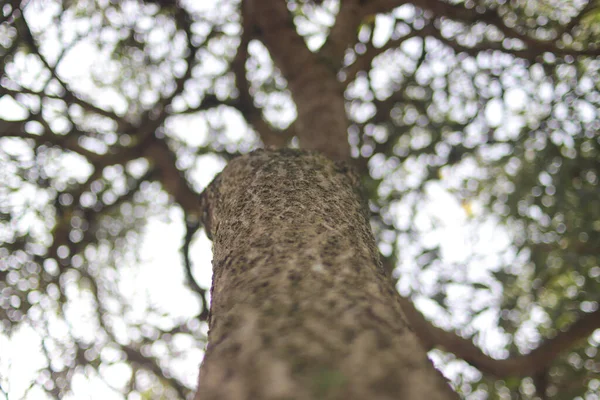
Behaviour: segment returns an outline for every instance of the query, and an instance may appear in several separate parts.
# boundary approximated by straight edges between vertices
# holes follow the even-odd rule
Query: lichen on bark
[[[213,240],[213,278],[208,344],[200,375],[196,400],[261,399],[448,399],[456,397],[439,373],[435,370],[403,316],[396,291],[383,271],[364,203],[361,199],[358,180],[349,167],[315,153],[288,149],[275,151],[259,150],[231,161],[209,188],[204,199],[206,225]]]

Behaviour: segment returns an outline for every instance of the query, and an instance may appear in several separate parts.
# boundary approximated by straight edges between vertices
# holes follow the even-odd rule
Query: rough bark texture
[[[206,223],[214,242],[212,302],[208,348],[201,369],[196,400],[261,399],[455,399],[455,395],[428,359],[416,336],[403,317],[397,293],[384,274],[364,204],[360,199],[357,178],[341,163],[335,163],[320,155],[292,150],[270,151],[260,150],[232,161],[211,185],[204,200],[208,208]]]

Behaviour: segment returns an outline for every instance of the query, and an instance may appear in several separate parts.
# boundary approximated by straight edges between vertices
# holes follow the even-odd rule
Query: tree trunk
[[[205,218],[207,231],[214,241],[212,300],[207,350],[201,369],[196,400],[331,399],[453,399],[457,397],[431,363],[402,314],[397,293],[383,271],[369,223],[367,210],[359,194],[359,184],[354,174],[341,162],[335,163],[321,155],[293,150],[267,151],[260,150],[233,160],[207,190],[203,201],[207,211]]]

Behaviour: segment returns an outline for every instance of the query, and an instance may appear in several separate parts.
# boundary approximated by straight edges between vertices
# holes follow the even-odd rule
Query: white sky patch
[[[226,163],[224,160],[215,155],[208,154],[197,158],[196,157],[195,164],[192,169],[191,178],[195,186],[200,190],[208,186],[216,174],[220,172],[225,167]]]
[[[248,129],[244,119],[239,113],[233,110],[228,109],[224,109],[222,117],[224,121],[226,121],[227,128],[225,133],[231,141],[237,142],[248,137]]]
[[[491,99],[485,107],[484,113],[486,120],[489,125],[493,127],[497,127],[501,125],[503,121],[504,117],[504,108],[501,101],[497,99]]]
[[[405,4],[395,9],[394,8],[393,14],[397,19],[401,20],[405,20],[410,19],[414,16],[415,12],[414,6],[411,4]]]
[[[38,372],[45,367],[45,361],[41,353],[41,341],[39,335],[30,327],[26,325],[21,325],[13,334],[9,340],[5,335],[0,335],[0,378],[3,384],[9,383],[9,393],[16,398],[21,398],[29,386],[29,382],[37,379]]]
[[[188,146],[197,147],[205,145],[208,139],[208,129],[206,119],[197,113],[192,115],[181,115],[168,118],[166,122],[166,128],[170,136],[175,137],[185,142]]]
[[[184,274],[183,260],[180,250],[183,243],[184,227],[182,222],[183,216],[179,208],[172,208],[170,214],[171,223],[157,218],[150,218],[147,225],[140,251],[142,258],[143,267],[137,268],[128,285],[134,285],[140,290],[148,290],[152,295],[152,302],[172,315],[184,318],[195,315],[199,313],[199,303],[197,297],[189,290],[181,290],[187,280]],[[210,288],[212,273],[210,252],[206,255],[205,251],[210,249],[210,244],[207,240],[205,235],[199,235],[192,250],[192,255],[193,270],[200,286]],[[199,254],[198,249],[203,253]]]
[[[553,86],[549,83],[546,82],[541,84],[538,90],[538,95],[541,100],[548,103],[548,102],[553,101],[552,100],[554,96],[554,90]]]
[[[124,398],[114,390],[108,387],[105,383],[98,379],[92,373],[90,376],[86,376],[80,373],[76,373],[73,377],[72,383],[73,393],[68,394],[63,398],[67,400],[92,399],[121,400]],[[114,386],[118,386],[118,382],[122,381],[122,377],[115,377],[115,382]],[[113,377],[110,371],[105,377],[107,380]],[[82,396],[83,393],[88,393],[88,398],[84,395]],[[107,369],[112,369],[112,366]],[[100,369],[104,370],[105,368]]]
[[[507,107],[511,110],[516,111],[520,111],[525,109],[527,100],[527,96],[524,90],[517,88],[511,88],[506,91],[504,97],[505,103]]]
[[[373,45],[376,47],[382,47],[388,42],[392,35],[396,22],[394,17],[387,15],[377,15],[375,21],[375,27],[373,33]]]
[[[589,123],[595,120],[598,116],[598,110],[589,103],[585,101],[577,101],[576,108],[579,120],[584,123]]]
[[[11,97],[7,95],[3,95],[5,96],[0,97],[0,117],[5,120],[16,121],[23,120],[28,117],[28,111]]]

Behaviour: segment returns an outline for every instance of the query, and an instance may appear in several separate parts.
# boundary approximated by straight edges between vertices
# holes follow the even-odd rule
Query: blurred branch
[[[85,110],[111,119],[117,123],[120,131],[134,131],[134,126],[123,118],[111,111],[106,110],[96,106],[82,99],[72,91],[67,83],[57,74],[55,66],[50,65],[48,61],[41,53],[29,27],[25,19],[23,18],[19,20],[22,32],[22,38],[26,44],[39,58],[44,65],[49,71],[51,75],[63,88],[65,92],[61,99],[67,103],[71,103],[79,105]]]
[[[393,109],[399,104],[410,105],[414,106],[423,116],[428,116],[427,109],[428,104],[408,97],[405,92],[406,87],[411,83],[415,82],[417,72],[423,63],[427,54],[423,43],[420,55],[411,74],[407,76],[403,86],[398,86],[393,92],[391,96],[386,99],[382,100],[375,98],[372,101],[376,110],[376,115],[365,123],[368,124],[384,124],[390,125],[390,115]],[[409,131],[397,129],[388,129],[388,139],[384,142],[379,142],[373,141],[373,154],[381,153],[387,155],[393,154],[393,149],[400,137]],[[450,127],[461,131],[468,123],[453,127],[447,120],[442,124],[431,121],[430,122],[436,132],[441,133],[443,129]],[[364,174],[368,174],[368,164],[370,157],[359,157],[356,162],[359,171]],[[409,155],[417,155],[417,152],[413,151]],[[421,151],[427,150],[427,148],[422,148]]]
[[[297,31],[285,1],[248,1],[241,4],[254,20],[259,31],[260,40],[264,43],[275,63],[281,71],[283,76],[288,82],[288,86],[295,104],[298,116],[295,124],[299,125],[296,131],[300,146],[308,150],[316,150],[336,160],[347,160],[350,156],[350,148],[347,136],[348,123],[343,95],[343,88],[338,79],[336,70],[329,65],[326,60],[309,50],[304,40]],[[325,128],[327,135],[322,134]]]
[[[533,381],[535,386],[536,392],[540,399],[541,400],[547,400],[548,398],[546,395],[549,383],[549,368],[545,368],[545,369],[539,372],[533,376]]]
[[[133,199],[134,194],[138,191],[142,182],[150,179],[156,173],[151,167],[145,174],[131,183],[127,188],[126,192],[120,196],[110,205],[106,205],[98,203],[99,207],[94,206],[83,208],[80,204],[80,197],[86,191],[91,191],[91,186],[94,181],[99,178],[99,174],[93,174],[86,182],[70,192],[64,192],[73,196],[73,201],[70,206],[63,206],[57,201],[55,202],[56,212],[55,226],[51,229],[52,242],[47,251],[47,255],[59,261],[60,259],[57,253],[58,248],[63,245],[68,247],[71,255],[79,253],[86,244],[94,241],[98,222],[101,218],[117,208],[122,204]],[[88,223],[88,228],[84,233],[84,237],[78,243],[74,243],[70,240],[71,224],[71,220],[74,215],[84,219]],[[56,284],[60,275],[58,275],[52,279]]]
[[[421,31],[413,30],[410,33],[402,37],[395,39],[391,39],[383,46],[378,48],[373,46],[372,42],[367,43],[367,51],[363,54],[358,56],[355,62],[346,68],[344,71],[346,73],[345,82],[346,87],[353,81],[356,79],[357,74],[361,71],[366,71],[370,70],[372,62],[377,56],[382,54],[391,49],[397,48],[405,41],[414,37],[418,37],[422,35]]]
[[[148,112],[148,116],[155,117],[151,119],[162,121],[157,125],[161,125],[164,120],[168,115],[166,111],[167,107],[172,103],[173,99],[182,93],[185,88],[185,84],[192,76],[192,72],[195,65],[200,46],[195,46],[192,42],[192,18],[183,7],[176,7],[175,18],[177,26],[183,30],[186,36],[188,54],[185,60],[186,64],[186,69],[183,75],[175,80],[175,88],[171,94],[160,99],[154,106],[150,112]],[[206,44],[216,33],[212,30],[207,36],[205,42]],[[160,119],[156,117],[160,115]]]
[[[437,348],[452,353],[475,367],[481,371],[501,378],[506,377],[517,377],[534,376],[545,371],[560,354],[570,349],[579,341],[586,338],[596,330],[600,328],[600,309],[584,315],[566,330],[558,333],[555,337],[546,340],[528,354],[515,356],[505,359],[495,359],[487,355],[469,339],[464,338],[453,332],[446,331],[431,324],[415,307],[409,299],[401,298],[401,304],[404,312],[411,325],[418,335],[427,349]]]
[[[143,355],[141,351],[129,345],[118,344],[130,362],[138,364],[143,368],[149,370],[162,381],[174,389],[177,393],[180,399],[186,399],[190,390],[186,388],[179,381],[172,377],[167,376],[160,365],[158,360],[154,357],[147,356]]]
[[[309,68],[314,67],[323,68],[317,54],[311,52],[307,47],[303,39],[297,32],[285,2],[273,1],[242,2],[243,13],[246,18],[252,18],[252,22],[259,28],[260,39],[264,41],[278,67],[281,69],[283,75],[290,83]],[[319,71],[310,71],[314,74]]]
[[[5,48],[3,52],[0,56],[0,77],[5,75],[5,68],[9,58],[17,49],[20,42],[16,39],[13,39],[9,47]]]
[[[250,93],[250,86],[246,76],[246,62],[248,58],[248,44],[252,38],[254,27],[251,17],[242,5],[243,30],[239,47],[231,64],[231,68],[234,74],[236,82],[236,86],[239,92],[239,98],[236,107],[258,134],[265,147],[285,147],[294,135],[294,126],[293,124],[286,130],[282,132],[276,132],[268,123],[264,118],[261,110],[254,105],[254,101]]]
[[[508,38],[517,39],[527,46],[527,50],[515,51],[505,48],[498,44],[498,50],[511,53],[529,60],[546,52],[562,56],[570,55],[574,57],[581,56],[600,56],[600,49],[586,49],[582,50],[564,49],[557,46],[557,39],[542,40],[532,37],[525,33],[520,32],[518,28],[507,25],[501,15],[499,15],[496,9],[488,8],[481,13],[477,7],[467,8],[463,5],[446,3],[438,0],[403,1],[389,0],[372,1],[369,7],[375,12],[390,12],[401,5],[409,3],[419,8],[432,12],[436,18],[447,18],[459,22],[470,24],[482,22],[495,27]],[[588,4],[582,11],[567,27],[566,31],[572,30],[571,23],[576,25],[578,20],[588,7],[593,7]],[[490,46],[486,43],[475,50],[489,50]],[[422,37],[426,32],[422,31]]]
[[[100,178],[105,167],[116,164],[124,164],[136,158],[147,157],[155,166],[156,175],[167,192],[172,195],[188,214],[198,214],[199,196],[190,187],[182,172],[176,168],[176,157],[168,147],[164,140],[154,137],[154,133],[164,122],[168,115],[167,107],[177,95],[181,94],[184,89],[185,83],[191,76],[199,47],[193,46],[191,42],[191,18],[184,9],[178,7],[176,17],[178,25],[185,31],[188,41],[189,53],[186,59],[187,67],[186,72],[176,80],[175,89],[170,95],[163,98],[151,110],[146,112],[142,119],[142,126],[135,126],[109,111],[97,107],[82,100],[71,91],[68,86],[58,75],[54,67],[50,65],[40,52],[26,21],[22,21],[23,36],[27,44],[38,57],[66,92],[62,100],[68,103],[76,103],[86,110],[109,118],[117,122],[120,131],[130,132],[138,139],[134,146],[127,148],[113,148],[111,154],[101,155],[89,151],[80,146],[76,140],[85,134],[74,128],[66,135],[52,135],[45,121],[39,120],[48,132],[43,135],[35,135],[24,133],[24,122],[0,122],[0,131],[3,135],[32,139],[38,144],[50,143],[85,156],[94,167],[94,171],[85,184],[79,186],[77,193],[71,193],[76,200],[95,180]],[[48,253],[55,257],[56,250],[61,244],[69,245],[70,217],[62,222],[58,221],[53,230],[53,242]],[[207,98],[201,106],[209,107],[217,99]],[[28,91],[16,91],[2,88],[1,90],[14,95]],[[43,97],[49,97],[42,93],[31,92],[31,94]],[[64,140],[70,135],[74,140]]]
[[[198,195],[190,187],[182,173],[176,167],[176,157],[163,140],[153,136],[154,132],[162,125],[169,114],[166,109],[172,100],[183,91],[186,80],[190,78],[198,48],[191,45],[191,19],[186,15],[179,16],[180,22],[185,28],[190,48],[190,52],[186,60],[187,68],[183,76],[176,81],[176,89],[168,96],[161,99],[153,109],[145,113],[141,126],[134,126],[111,112],[96,107],[80,99],[73,94],[41,54],[27,26],[24,22],[27,33],[26,37],[29,45],[65,90],[66,94],[63,100],[81,105],[84,109],[92,111],[116,121],[121,129],[125,128],[127,132],[131,132],[138,140],[135,146],[128,148],[121,148],[113,149],[111,154],[102,156],[85,150],[72,142],[56,143],[62,140],[57,136],[48,135],[38,136],[23,133],[22,127],[12,123],[6,125],[6,129],[0,126],[3,132],[19,127],[19,131],[11,135],[41,141],[53,143],[84,155],[94,165],[94,172],[88,180],[89,184],[101,176],[102,171],[106,166],[116,164],[123,164],[135,158],[146,157],[157,165],[158,177],[166,191],[171,194],[188,214],[198,213]],[[75,138],[83,134],[74,129],[70,132],[77,134]],[[207,106],[213,99],[208,98],[209,103],[202,102],[202,106]]]
[[[337,71],[343,65],[345,50],[356,42],[358,29],[361,22],[368,13],[366,8],[360,6],[361,0],[346,0],[340,2],[340,8],[326,41],[319,51],[318,54],[328,60],[332,68]]]
[[[20,17],[21,16],[16,13],[21,14],[19,7],[19,5],[21,1],[19,0],[8,0],[10,1],[5,1],[5,5],[10,5],[10,10],[5,16],[3,12],[0,12],[0,24],[4,23],[5,22],[9,22],[9,23],[18,17]],[[0,10],[3,11],[5,10]]]
[[[85,132],[81,131],[74,127],[65,135],[58,135],[52,134],[47,122],[42,117],[40,112],[36,114],[31,114],[26,121],[10,121],[0,120],[0,137],[11,137],[32,140],[37,146],[48,145],[57,146],[61,148],[78,154],[84,157],[92,163],[99,164],[105,162],[106,156],[99,154],[86,149],[78,144],[78,138],[86,135]],[[45,129],[44,133],[40,135],[25,132],[25,124],[31,121],[38,121]]]
[[[185,177],[184,172],[178,169],[176,165],[176,156],[170,148],[165,140],[154,136],[147,138],[146,145],[144,149],[144,155],[151,162],[155,164],[157,173],[156,177],[161,183],[165,191],[171,195],[174,199],[182,208],[186,215],[199,217],[200,213],[200,195],[193,190]]]
[[[555,47],[553,41],[543,41],[531,37],[518,31],[514,28],[507,26],[502,18],[494,8],[487,8],[484,12],[480,12],[475,8],[466,8],[465,6],[446,3],[438,0],[422,0],[418,2],[412,2],[416,6],[430,11],[439,16],[470,24],[480,22],[484,22],[497,28],[508,38],[516,38],[520,40],[529,47],[534,47],[544,49],[543,51],[552,51]]]
[[[571,33],[573,30],[589,12],[596,8],[600,7],[600,5],[597,1],[593,0],[588,0],[587,4],[583,7],[577,15],[572,18],[569,22],[558,35],[560,37],[566,33]]]
[[[435,38],[452,49],[457,53],[465,53],[471,56],[476,56],[482,52],[499,51],[508,54],[514,55],[515,57],[524,59],[533,63],[542,55],[546,52],[550,52],[558,56],[590,56],[594,57],[600,55],[600,50],[584,50],[578,51],[553,47],[552,49],[543,48],[531,46],[526,49],[505,48],[500,42],[493,42],[485,41],[473,46],[466,46],[459,43],[454,39],[443,36],[440,30],[433,25],[429,25],[420,32]]]
[[[204,111],[222,106],[238,107],[235,101],[228,99],[223,101],[218,99],[217,96],[211,94],[207,94],[200,103],[200,104],[195,107],[191,107],[186,109],[182,111],[175,112],[171,110],[169,112],[170,115],[182,115],[191,114],[199,112]]]
[[[46,360],[47,366],[46,371],[48,371],[50,375],[53,384],[49,389],[43,385],[44,391],[52,398],[57,399],[61,399],[63,394],[61,388],[58,387],[58,383],[61,382],[68,384],[69,382],[65,380],[63,376],[64,374],[56,371],[52,366],[51,357],[48,347],[47,343],[49,335],[48,329],[46,325],[45,329],[46,331],[46,337],[42,339],[42,343],[41,348],[43,354]]]
[[[200,321],[207,321],[209,314],[209,308],[206,299],[206,290],[200,287],[193,276],[192,269],[192,265],[189,252],[192,239],[195,233],[201,226],[198,219],[186,218],[186,230],[183,244],[181,250],[184,260],[184,265],[188,284],[193,291],[197,294],[201,302],[201,311],[199,317]]]
[[[129,361],[136,364],[141,368],[149,370],[163,382],[172,387],[177,393],[180,399],[186,399],[187,394],[191,391],[174,378],[167,376],[160,365],[159,360],[155,357],[143,355],[141,350],[129,344],[124,344],[117,340],[114,334],[106,322],[103,317],[110,313],[104,308],[104,303],[100,301],[99,294],[99,289],[96,283],[96,279],[87,269],[83,268],[79,270],[82,276],[87,278],[90,284],[90,288],[98,307],[96,310],[99,324],[110,338],[123,352]],[[87,365],[90,362],[83,356],[83,360]]]

